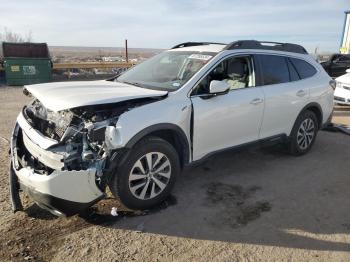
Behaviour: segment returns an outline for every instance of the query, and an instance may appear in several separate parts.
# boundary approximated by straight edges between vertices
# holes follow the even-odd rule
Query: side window
[[[312,65],[307,62],[300,59],[292,58],[290,58],[290,60],[295,67],[301,79],[304,79],[312,76],[316,74],[317,72],[317,71]]]
[[[274,55],[259,55],[259,56],[261,63],[263,78],[264,85],[278,84],[283,83],[289,82],[289,72],[287,62],[285,57]]]
[[[300,79],[299,75],[294,66],[291,62],[289,58],[287,59],[288,65],[288,66],[290,77],[290,81],[295,81],[300,80]]]
[[[255,80],[253,70],[253,64],[251,56],[243,56],[241,57],[233,57],[226,59],[217,65],[214,69],[210,71],[207,76],[202,79],[193,91],[192,95],[196,95],[205,94],[209,93],[209,88],[211,80],[223,81],[230,85],[230,90],[239,89],[248,87],[255,86]]]

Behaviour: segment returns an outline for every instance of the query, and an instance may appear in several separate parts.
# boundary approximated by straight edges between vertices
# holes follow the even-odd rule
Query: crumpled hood
[[[163,96],[167,94],[167,91],[160,91],[142,88],[127,84],[116,82],[103,80],[101,81],[97,81],[57,82],[24,86],[24,88],[40,101],[45,107],[53,111],[58,111],[77,107],[102,104],[113,103],[134,99],[141,98]]]

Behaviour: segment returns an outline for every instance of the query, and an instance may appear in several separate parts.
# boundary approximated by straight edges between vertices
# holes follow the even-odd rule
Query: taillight
[[[336,83],[337,85],[336,81],[332,79],[332,80],[329,81],[329,85],[334,89],[336,88]]]

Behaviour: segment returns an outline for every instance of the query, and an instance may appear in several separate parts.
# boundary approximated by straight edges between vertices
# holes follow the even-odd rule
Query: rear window
[[[311,65],[307,62],[299,59],[293,58],[289,58],[292,64],[293,64],[297,71],[301,79],[304,79],[312,76],[316,74],[317,70]]]
[[[285,57],[278,56],[274,55],[259,55],[260,58],[263,75],[264,86],[265,85],[267,85],[283,83],[289,82],[289,72]]]

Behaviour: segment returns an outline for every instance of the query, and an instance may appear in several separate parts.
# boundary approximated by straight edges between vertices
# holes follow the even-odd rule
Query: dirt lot
[[[77,216],[69,218],[57,218],[40,209],[29,200],[25,198],[25,212],[12,214],[8,197],[7,169],[8,165],[8,146],[4,140],[0,141],[1,152],[0,159],[0,261],[16,260],[71,261],[83,259],[87,261],[170,261],[309,261],[350,261],[350,156],[350,136],[339,133],[320,132],[313,149],[308,155],[296,158],[285,154],[278,148],[252,149],[234,153],[230,152],[218,155],[195,167],[187,168],[178,181],[172,197],[158,209],[146,214],[139,215],[124,213],[117,217],[108,216],[109,208],[120,205],[113,199],[105,200],[92,209],[85,219]],[[22,95],[20,88],[2,88],[0,90],[0,136],[8,139],[16,116],[22,105],[29,100]],[[350,111],[346,108],[337,108],[334,121],[350,124]]]

